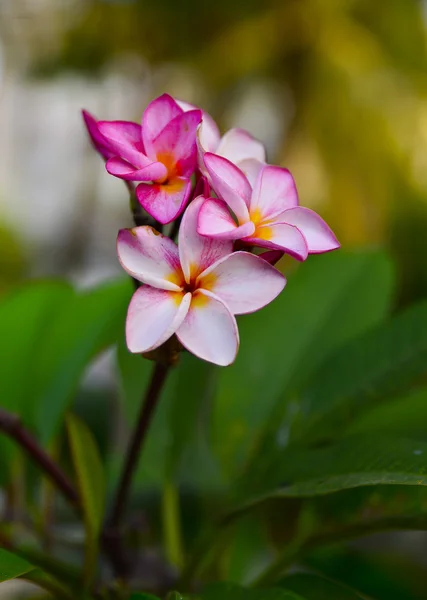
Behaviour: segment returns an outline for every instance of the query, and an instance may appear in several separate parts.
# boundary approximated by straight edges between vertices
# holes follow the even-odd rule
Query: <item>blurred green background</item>
[[[127,202],[121,183],[106,175],[101,163],[88,146],[78,110],[83,106],[101,118],[139,119],[147,102],[164,91],[202,106],[213,114],[224,130],[232,126],[246,127],[267,144],[269,161],[289,167],[297,180],[302,204],[315,208],[328,220],[344,246],[387,245],[400,264],[400,299],[406,301],[427,293],[426,255],[427,131],[426,4],[420,0],[390,0],[385,3],[368,0],[221,0],[211,3],[188,0],[0,0],[1,95],[0,108],[1,287],[30,275],[69,274],[84,282],[101,279],[117,270],[112,240],[118,226],[128,223]]]
[[[337,324],[336,338],[325,344],[324,352],[376,324],[389,304],[395,310],[427,296],[427,75],[426,46],[427,4],[419,0],[219,0],[209,3],[189,0],[0,0],[0,293],[5,295],[29,280],[57,276],[69,279],[80,289],[121,274],[115,253],[116,230],[131,223],[126,190],[121,182],[107,175],[102,162],[89,145],[79,111],[84,107],[101,119],[139,119],[148,101],[164,92],[201,106],[212,114],[224,131],[233,126],[245,127],[266,144],[269,161],[289,168],[295,176],[302,204],[313,208],[326,219],[351,257],[310,264],[291,292],[295,262],[283,261],[283,268],[290,274],[284,307],[299,306],[305,299],[311,316],[306,331],[328,321],[349,319],[346,327]],[[229,430],[227,440],[222,420],[217,426],[218,457],[224,472],[218,477],[204,450],[205,439],[197,440],[193,469],[200,487],[219,489],[241,459],[241,439],[250,446],[252,433],[271,408],[253,401],[247,433],[241,431],[239,396],[231,406],[244,362],[253,356],[243,349],[240,363],[222,376],[222,395],[217,408]],[[87,371],[75,405],[94,432],[104,458],[108,453],[112,424],[105,406],[114,407],[118,386],[112,353],[104,355]],[[84,328],[100,319],[96,293],[82,301],[72,322],[65,312],[56,333],[49,330],[50,355],[42,356],[48,374],[56,350],[73,343],[74,327],[82,310]],[[162,477],[157,471],[168,442],[168,431],[158,425],[160,432],[141,471],[141,481],[155,486]],[[134,417],[144,376],[133,364],[127,372],[125,349],[119,347],[119,362],[128,384],[127,425]],[[351,256],[368,248],[385,248],[396,266],[397,290],[391,301],[389,267],[376,255]],[[394,543],[410,557],[423,555],[426,539],[407,535]],[[41,431],[55,428],[55,416],[41,408],[35,419]],[[262,331],[262,319],[276,319],[279,308],[272,308],[246,328],[246,333]],[[329,284],[323,303],[309,302],[304,293],[323,295],[316,265]],[[192,536],[195,511],[191,497],[184,502],[184,518]],[[81,364],[112,341],[108,338],[89,349]],[[0,363],[13,366],[13,354],[0,347]],[[348,288],[341,298],[341,283],[333,290],[335,266],[337,280],[348,278]],[[308,372],[321,361],[309,350]],[[113,481],[118,469],[119,457],[109,462]],[[179,382],[172,381],[168,394],[179,396]],[[183,373],[193,373],[193,364],[186,356]],[[289,358],[285,376],[292,380],[294,366]],[[366,291],[354,297],[351,288],[366,285]],[[49,376],[41,374],[39,389]],[[305,316],[294,327],[307,325]],[[52,317],[49,306],[43,320]],[[294,332],[284,324],[283,334]],[[40,319],[40,336],[46,330]],[[416,434],[425,441],[425,430]],[[241,405],[248,400],[241,392]]]

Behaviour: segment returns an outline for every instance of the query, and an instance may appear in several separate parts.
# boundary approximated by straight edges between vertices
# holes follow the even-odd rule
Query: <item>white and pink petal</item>
[[[200,235],[197,231],[199,212],[205,201],[204,197],[200,196],[191,202],[184,214],[179,231],[179,252],[182,269],[187,283],[193,282],[199,274],[219,259],[231,253],[233,249],[233,245],[231,241],[225,240],[218,240]]]
[[[178,248],[172,240],[148,226],[142,226],[131,229],[120,229],[117,239],[117,252],[120,263],[126,272],[138,280],[149,285],[160,289],[179,292],[184,282],[179,260]]]
[[[227,204],[222,200],[208,197],[202,205],[199,212],[197,230],[200,235],[219,239],[232,240],[241,239],[251,235],[255,232],[255,227],[253,223],[249,221],[240,226],[236,224],[231,215]]]
[[[316,213],[310,209],[303,207],[297,207],[285,211],[280,217],[282,221],[290,224],[298,228],[304,236],[307,242],[309,254],[313,254],[327,252],[339,248],[340,244],[332,231],[323,219]]]
[[[295,182],[290,172],[284,168],[267,165],[260,170],[255,183],[250,203],[250,209],[251,217],[255,217],[263,221],[272,219],[286,210],[293,207],[298,206],[298,196]]]
[[[218,197],[227,203],[236,216],[241,225],[249,220],[249,215],[248,208],[252,191],[249,182],[243,172],[226,158],[207,152],[204,156],[204,162],[210,177],[212,186]]]
[[[264,162],[266,161],[266,156],[265,149],[262,143],[256,139],[244,129],[238,128],[233,128],[225,133],[215,151],[218,154],[226,158],[235,164],[237,164],[246,159],[256,159],[257,161]]]
[[[135,292],[129,305],[126,323],[126,341],[128,349],[133,353],[144,353],[152,350],[160,346],[172,336],[181,325],[187,315],[191,301],[191,293],[165,291],[144,285]]]
[[[281,273],[266,261],[255,255],[247,252],[238,251],[222,259],[213,265],[198,277],[197,283],[200,288],[210,291],[222,300],[233,314],[244,314],[257,311],[271,302],[277,297],[286,285],[286,279]]]
[[[270,225],[258,226],[254,235],[243,240],[248,243],[273,250],[280,250],[289,254],[299,260],[305,260],[308,255],[308,248],[307,243],[303,235],[297,227],[284,223],[277,223]]]
[[[185,348],[203,360],[222,366],[227,366],[233,362],[237,354],[239,343],[239,337],[236,320],[224,303],[213,294],[207,291],[200,290],[193,294],[190,308],[185,319],[176,332],[178,338]]]

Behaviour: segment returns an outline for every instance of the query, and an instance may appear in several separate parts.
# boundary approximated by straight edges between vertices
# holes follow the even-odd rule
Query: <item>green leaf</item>
[[[304,597],[310,600],[363,600],[363,597],[356,592],[347,588],[342,585],[330,581],[317,575],[300,573],[292,575],[281,580],[280,585],[299,594]]]
[[[251,474],[246,480],[246,494],[250,490],[259,495],[258,501],[270,497],[307,497],[332,493],[346,489],[379,484],[384,485],[406,485],[423,486],[427,485],[427,443],[413,440],[373,436],[352,436],[329,447],[309,450],[302,450],[296,447],[290,447],[270,457],[263,470]]]
[[[388,323],[347,344],[324,362],[301,395],[298,418],[293,431],[293,439],[309,441],[333,438],[359,414],[382,401],[388,400],[407,391],[427,373],[427,302],[423,302],[398,315]]]
[[[68,415],[66,423],[68,431],[71,452],[74,468],[76,473],[85,522],[86,536],[85,583],[89,586],[95,574],[97,563],[99,535],[102,527],[105,505],[105,480],[103,467],[96,444],[91,433],[83,422],[73,415]]]
[[[253,590],[247,589],[232,583],[220,583],[213,584],[203,590],[200,594],[189,597],[195,600],[305,600],[294,592],[279,588]]]
[[[324,358],[336,348],[380,322],[389,311],[393,285],[393,270],[387,257],[383,253],[371,252],[350,255],[341,251],[327,255],[313,257],[290,277],[286,289],[273,303],[258,313],[240,317],[239,322],[241,344],[236,363],[221,371],[213,418],[213,440],[217,454],[225,471],[232,475],[247,457],[256,436],[269,417],[277,424],[277,416],[271,417],[277,410],[277,402],[280,398],[279,417],[287,410],[283,398],[306,381]]]
[[[207,410],[215,385],[215,380],[218,370],[213,366],[198,359],[189,353],[182,353],[179,361],[168,376],[159,404],[156,408],[135,478],[136,485],[140,484],[145,487],[162,487],[167,479],[177,482],[184,480],[187,485],[203,482],[207,484],[216,482],[212,458],[204,447],[201,452],[200,437],[205,441],[208,416]],[[128,351],[123,336],[118,342],[117,355],[121,402],[130,429],[136,421],[143,395],[149,383],[154,363]],[[111,465],[112,477],[113,481],[120,469],[121,456],[117,461]],[[187,468],[182,468],[184,461]]]
[[[423,566],[410,559],[406,559],[389,549],[381,551],[362,551],[352,548],[347,549],[336,545],[334,547],[320,550],[305,558],[304,563],[326,577],[339,581],[344,584],[357,589],[361,593],[376,600],[388,600],[393,597],[402,600],[425,600],[426,576]],[[295,588],[288,584],[288,577],[282,581],[286,587]]]
[[[33,398],[35,405],[35,424],[43,443],[48,443],[57,431],[64,413],[77,389],[81,377],[88,363],[100,352],[116,342],[121,335],[124,328],[124,319],[132,288],[129,279],[121,279],[97,288],[77,294],[66,303],[44,335],[44,342],[40,349],[37,364],[38,375],[35,381],[35,391]]]
[[[34,380],[37,375],[36,363],[46,330],[58,312],[73,294],[72,288],[61,282],[38,282],[29,284],[0,299],[0,353],[2,362],[0,372],[0,394],[2,407],[20,415],[26,425],[30,425],[34,404]],[[0,440],[1,467],[0,480],[5,485],[10,475],[10,465],[17,452],[17,445],[1,435]]]
[[[181,356],[177,371],[178,371],[169,414],[169,430],[172,438],[166,468],[169,477],[174,477],[177,472],[184,453],[197,434],[197,430],[201,427],[201,414],[212,398],[215,388],[216,380],[219,370],[214,365],[200,360],[190,353],[185,353]]]
[[[405,437],[427,441],[427,433],[425,425],[427,421],[427,388],[422,388],[402,397],[396,398],[378,405],[374,405],[371,409],[364,412],[348,425],[347,429],[343,430],[343,435],[368,434],[374,434],[374,433]]]
[[[135,593],[130,596],[129,600],[159,600],[159,598],[150,594],[142,593]]]
[[[2,333],[0,341],[0,349],[2,360],[2,367],[0,371],[0,391],[3,407],[19,414],[27,424],[30,412],[29,408],[33,406],[34,400],[33,392],[34,378],[37,372],[34,366],[44,341],[45,332],[56,315],[73,295],[72,289],[63,282],[38,282],[28,284],[2,299],[0,306],[0,329]]]
[[[0,582],[2,582],[19,577],[29,572],[35,570],[33,566],[25,560],[6,550],[0,548]]]

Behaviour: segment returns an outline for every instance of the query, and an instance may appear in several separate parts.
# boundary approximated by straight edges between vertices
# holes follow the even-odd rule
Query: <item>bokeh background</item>
[[[84,285],[118,271],[113,242],[117,227],[129,221],[124,185],[105,174],[102,163],[88,145],[79,110],[84,107],[101,118],[138,119],[148,101],[164,91],[202,106],[213,114],[224,130],[234,125],[248,128],[268,146],[269,161],[290,167],[297,181],[302,203],[319,211],[330,222],[344,246],[388,245],[400,264],[402,302],[427,292],[427,241],[424,233],[427,222],[427,140],[426,3],[421,0],[266,0],[219,0],[215,3],[166,0],[0,0],[0,249],[0,275],[2,288],[23,277],[54,274],[69,275]]]
[[[316,209],[330,224],[345,248],[386,247],[397,265],[398,283],[397,305],[404,305],[427,295],[427,67],[426,54],[427,2],[416,0],[221,0],[214,2],[185,0],[0,0],[0,294],[29,278],[63,276],[84,287],[121,273],[114,253],[117,228],[130,225],[128,200],[123,183],[107,175],[102,162],[89,145],[79,110],[86,108],[99,118],[139,120],[148,101],[164,92],[202,107],[213,115],[224,131],[233,126],[245,127],[266,144],[269,161],[289,168],[295,176],[302,204]],[[92,393],[111,389],[112,373],[108,354],[88,373],[85,385]]]

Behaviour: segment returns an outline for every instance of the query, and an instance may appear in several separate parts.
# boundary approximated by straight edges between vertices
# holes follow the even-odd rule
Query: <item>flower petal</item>
[[[167,169],[162,163],[154,162],[140,169],[136,169],[128,162],[118,157],[113,157],[108,160],[106,164],[106,168],[109,173],[121,179],[133,181],[151,181],[161,179],[167,176]]]
[[[265,148],[261,142],[257,140],[250,134],[246,130],[238,128],[233,128],[224,134],[215,152],[219,155],[224,157],[236,164],[245,159],[255,159],[261,162],[266,162],[266,157]]]
[[[191,293],[164,291],[145,285],[135,292],[131,300],[128,310],[126,322],[126,340],[129,351],[135,353],[141,353],[150,351],[160,346],[172,336],[181,325],[187,315],[191,300]]]
[[[254,187],[256,181],[259,173],[261,169],[265,166],[265,163],[259,161],[255,159],[245,159],[238,163],[240,170],[244,173],[248,180],[251,186]]]
[[[302,233],[297,228],[286,223],[274,223],[276,224],[261,226],[257,227],[254,236],[248,237],[243,241],[274,250],[281,250],[293,256],[299,260],[305,260],[308,255],[308,250],[307,243]]]
[[[183,113],[183,110],[169,94],[164,94],[153,100],[147,107],[144,112],[142,122],[142,136],[145,149],[148,156],[155,159],[155,156],[152,142],[160,133],[172,119]]]
[[[224,201],[213,198],[208,198],[202,205],[199,212],[197,230],[198,233],[203,236],[214,237],[218,239],[234,240],[243,238],[252,235],[255,230],[254,224],[250,221],[239,226],[234,221],[227,205]]]
[[[301,207],[296,207],[286,211],[280,216],[281,220],[297,227],[303,234],[307,242],[309,253],[313,254],[331,251],[340,247],[340,244],[332,231],[322,218],[313,211],[307,208]]]
[[[231,253],[233,249],[233,245],[231,241],[218,240],[202,236],[197,231],[197,226],[199,211],[205,200],[203,196],[200,196],[192,201],[184,214],[179,231],[178,243],[181,266],[187,283],[194,281],[197,275],[221,258]]]
[[[109,144],[116,155],[124,159],[129,162],[137,168],[143,167],[153,162],[145,156],[141,135],[141,126],[133,122],[121,121],[100,121],[98,124],[99,130],[103,136],[107,139]]]
[[[212,293],[201,290],[193,294],[191,305],[186,317],[176,333],[178,338],[185,348],[200,358],[221,366],[226,366],[232,363],[236,356],[239,344],[239,337],[236,320],[224,303]]]
[[[105,160],[107,160],[112,157],[115,153],[111,147],[106,137],[99,132],[98,123],[94,116],[87,111],[82,109],[82,115],[89,135],[93,146],[101,155]]]
[[[269,250],[259,254],[258,256],[269,263],[269,264],[274,265],[283,257],[284,253],[283,251],[277,250]]]
[[[181,114],[170,121],[160,133],[152,142],[153,149],[156,155],[156,159],[166,165],[170,171],[169,175],[178,176],[190,177],[195,170],[197,157],[196,136],[196,131],[202,117],[202,111],[198,110],[194,110]]]
[[[268,304],[277,297],[286,285],[286,279],[281,273],[266,261],[251,253],[238,251],[222,259],[213,265],[198,277],[197,284],[200,288],[210,291],[222,300],[233,314],[242,314],[254,312]]]
[[[205,165],[211,179],[213,188],[219,197],[226,202],[234,213],[241,224],[247,222],[249,219],[248,207],[252,191],[249,183],[242,171],[228,160],[224,158],[211,153],[205,153],[204,158]]]
[[[251,216],[256,215],[264,221],[273,218],[288,209],[298,206],[298,197],[295,182],[290,172],[286,169],[279,167],[267,165],[260,171],[254,186],[252,197],[250,203],[250,210]]]
[[[211,152],[215,153],[220,143],[220,133],[218,128],[215,122],[211,116],[207,113],[203,113],[203,118],[201,123],[198,128],[197,132],[197,136],[199,148],[202,154],[206,152]]]
[[[165,290],[180,292],[184,281],[182,271],[180,266],[178,249],[175,243],[167,237],[160,234],[151,227],[142,226],[131,229],[123,229],[119,231],[117,242],[117,251],[119,260],[125,271],[138,280],[151,286]]]
[[[154,219],[163,224],[169,223],[178,217],[184,209],[190,196],[191,188],[191,181],[183,177],[178,177],[163,184],[148,184],[142,183],[137,186],[136,191],[136,195],[138,200],[141,205]]]

